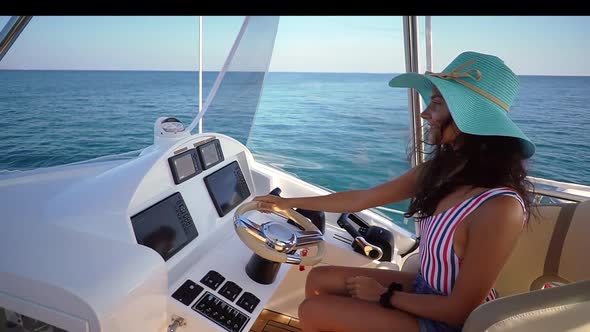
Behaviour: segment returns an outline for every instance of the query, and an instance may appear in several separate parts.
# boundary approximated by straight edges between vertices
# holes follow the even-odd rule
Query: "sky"
[[[199,21],[197,16],[105,16],[61,17],[43,16],[34,17],[0,64],[0,69],[153,70],[198,70]],[[440,71],[460,52],[469,50],[498,55],[519,75],[543,75],[590,76],[590,61],[585,60],[590,51],[590,17],[488,16],[432,16],[432,29],[433,71]],[[405,71],[405,59],[403,47],[403,25],[401,16],[282,16],[279,22],[269,71],[307,72],[401,73]],[[203,65],[205,70],[220,70],[244,20],[244,16],[204,16],[203,21]],[[421,71],[425,70],[424,16],[419,16]],[[8,21],[8,16],[0,17],[0,26]]]

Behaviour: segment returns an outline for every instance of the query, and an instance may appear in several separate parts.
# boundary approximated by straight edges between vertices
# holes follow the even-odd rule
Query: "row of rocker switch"
[[[180,287],[172,294],[172,297],[176,299],[182,303],[188,306],[200,294],[203,289],[203,287],[197,284],[189,279]]]
[[[234,332],[241,331],[249,319],[248,317],[219,298],[207,291],[203,297],[191,308],[200,313],[222,327],[229,331]]]
[[[203,291],[203,287],[189,279],[171,295],[171,296],[186,305],[190,305],[199,294]],[[248,292],[244,292],[236,304],[251,314],[260,301],[256,296]],[[231,281],[227,281],[219,291],[221,295],[233,302],[242,291],[241,287]],[[222,275],[215,271],[211,271],[199,281],[214,290],[216,290],[222,284],[225,279]]]
[[[249,312],[252,313],[254,309],[260,301],[253,293],[245,292],[236,303],[239,306]],[[215,271],[211,270],[201,279],[201,283],[202,283],[210,287],[211,289],[216,290],[222,284],[225,279],[222,275]],[[219,291],[220,294],[233,302],[236,298],[242,291],[242,288],[233,282],[228,280]]]

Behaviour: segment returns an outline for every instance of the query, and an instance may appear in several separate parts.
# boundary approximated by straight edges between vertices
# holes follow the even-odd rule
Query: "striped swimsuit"
[[[524,211],[525,207],[523,200],[512,188],[498,188],[490,189],[474,196],[459,204],[452,207],[441,213],[421,219],[420,228],[421,239],[419,248],[420,258],[420,271],[423,277],[431,288],[445,295],[449,295],[453,289],[461,265],[461,261],[457,256],[453,247],[453,235],[458,225],[473,211],[489,199],[502,195],[512,196],[518,200]],[[486,302],[497,298],[497,292],[493,287],[486,298]]]

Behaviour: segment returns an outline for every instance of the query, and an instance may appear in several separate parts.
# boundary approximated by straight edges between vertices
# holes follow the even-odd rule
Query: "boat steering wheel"
[[[251,201],[240,206],[236,211],[234,215],[234,228],[241,240],[255,253],[261,257],[273,262],[299,265],[312,266],[318,264],[322,259],[326,251],[324,240],[321,231],[309,220],[299,213],[292,209],[282,210],[275,210],[276,213],[284,217],[292,220],[305,229],[302,231],[294,231],[282,222],[271,221],[261,224],[254,223],[243,214],[249,211],[260,211],[257,201]],[[295,250],[313,246],[317,246],[317,253],[313,256],[305,256],[295,253]]]

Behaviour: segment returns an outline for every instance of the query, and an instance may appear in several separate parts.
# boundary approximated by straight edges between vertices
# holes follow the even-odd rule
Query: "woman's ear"
[[[451,118],[442,128],[442,135],[441,139],[443,144],[455,145],[460,142],[461,131],[459,129]]]

